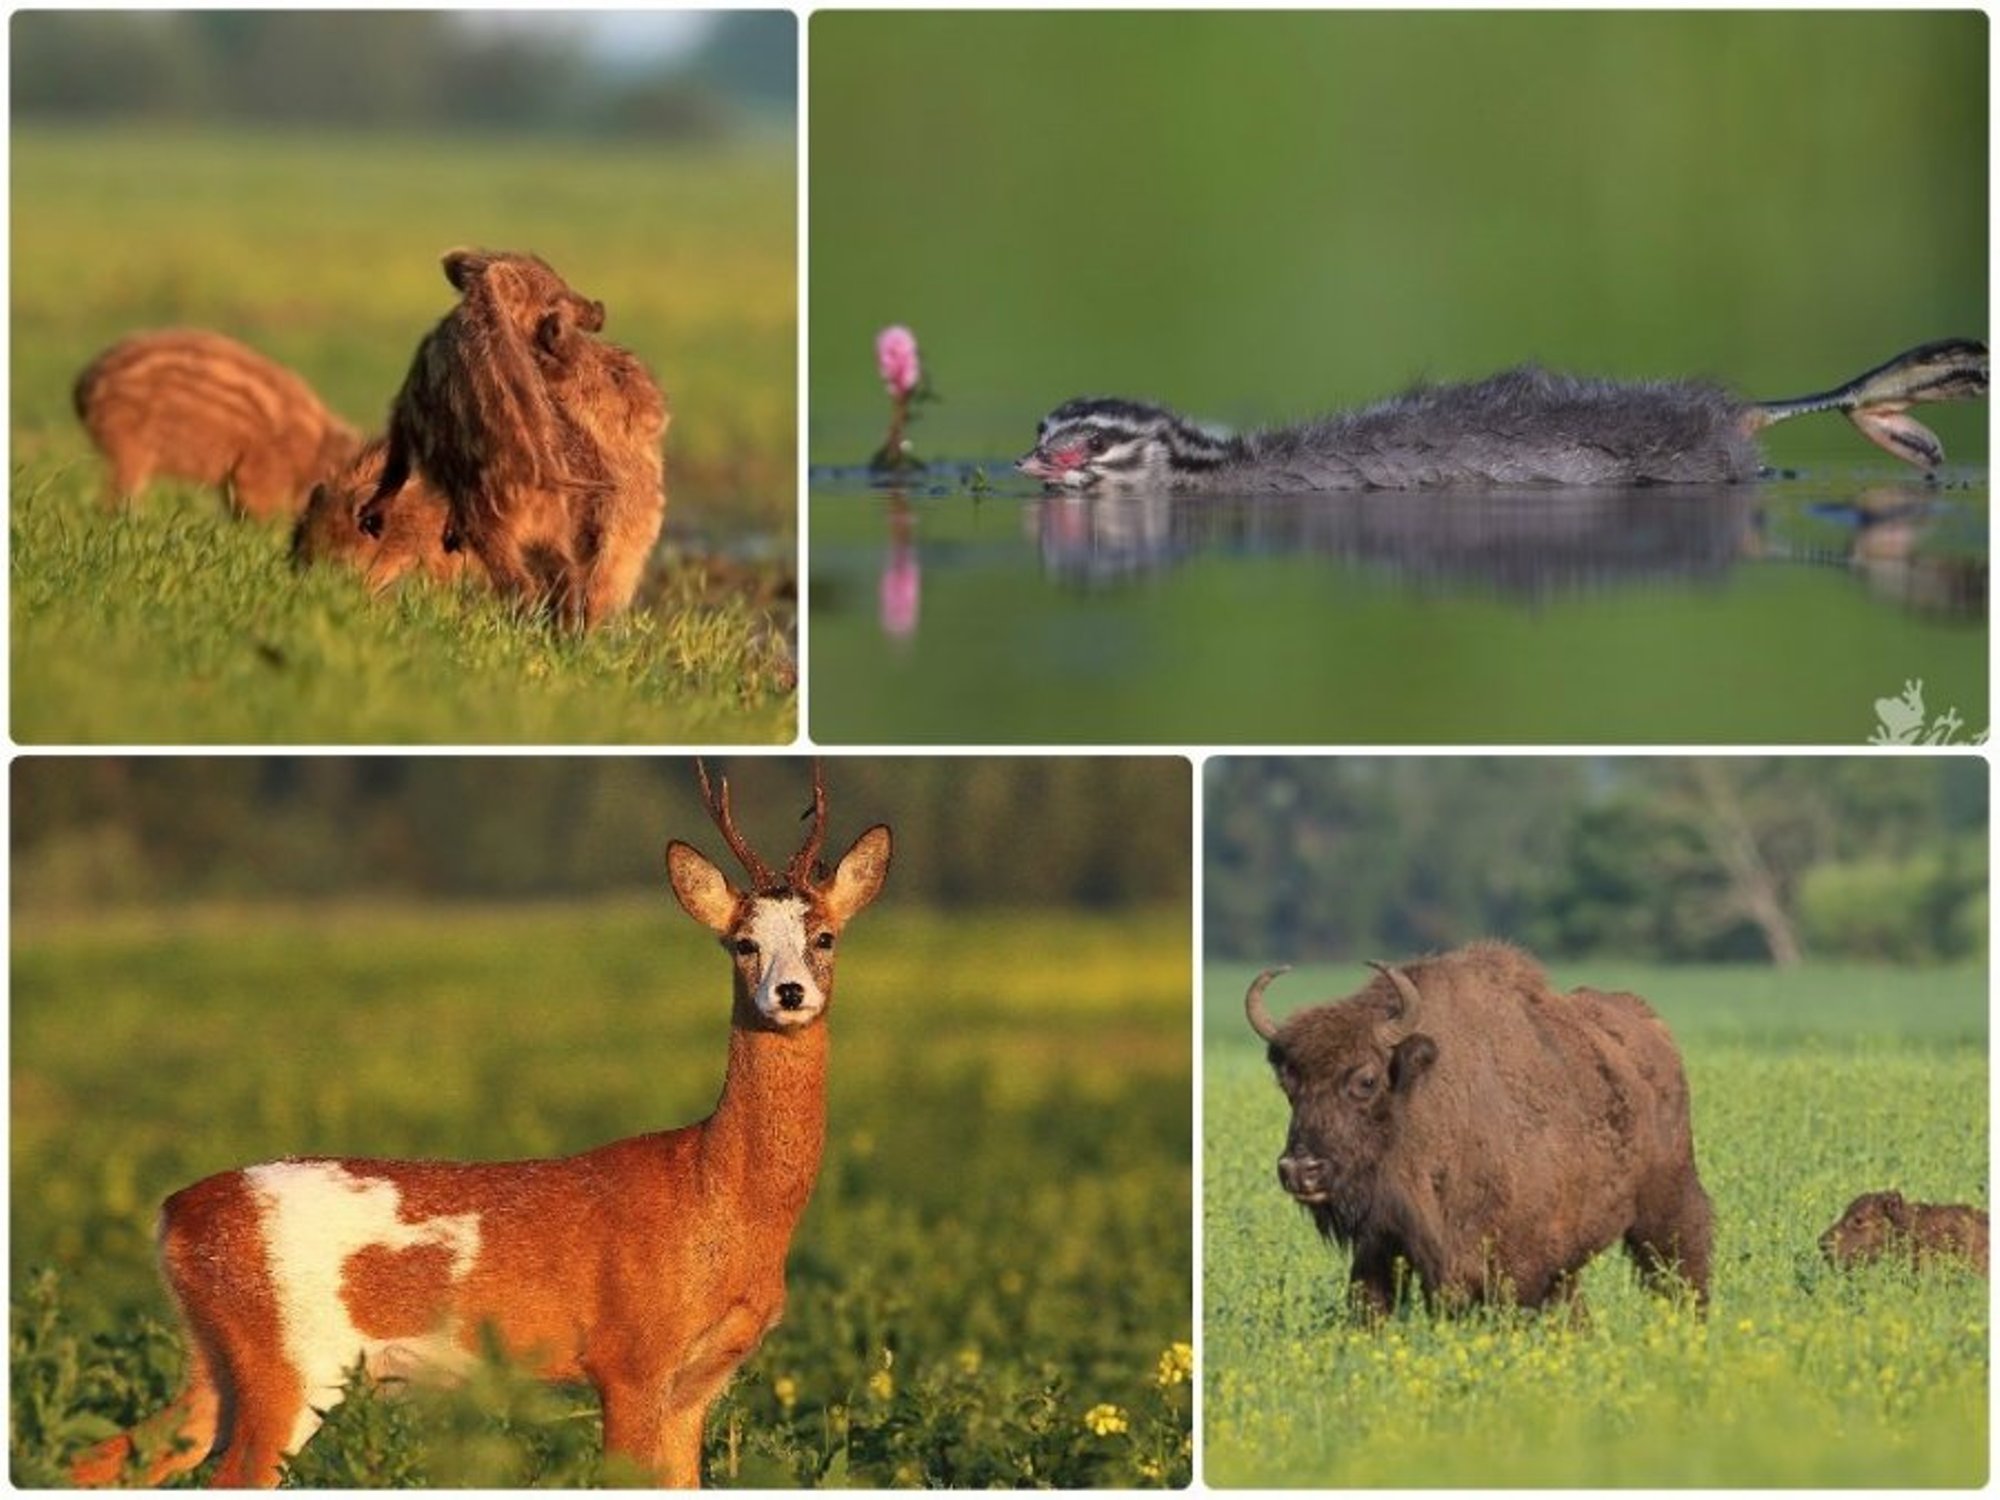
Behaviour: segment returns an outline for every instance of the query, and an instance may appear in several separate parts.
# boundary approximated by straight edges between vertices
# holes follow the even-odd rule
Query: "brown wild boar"
[[[95,444],[110,462],[106,503],[130,502],[155,478],[180,478],[221,487],[234,511],[258,518],[297,514],[312,483],[336,470],[359,447],[359,434],[327,409],[303,378],[231,338],[201,330],[183,329],[134,334],[105,349],[78,377],[73,392],[75,410]]]
[[[1505,944],[1484,942],[1401,966],[1377,964],[1378,976],[1353,996],[1274,1021],[1262,996],[1279,969],[1265,971],[1248,989],[1245,1012],[1293,1109],[1278,1180],[1326,1237],[1352,1248],[1350,1297],[1363,1312],[1381,1313],[1394,1304],[1402,1265],[1433,1300],[1448,1308],[1476,1298],[1534,1307],[1572,1294],[1574,1277],[1596,1253],[1618,1240],[1657,1291],[1683,1283],[1705,1304],[1710,1273],[1711,1209],[1694,1162],[1688,1090],[1679,1054],[1662,1021],[1636,996],[1583,989],[1558,994],[1533,958]]]
[[[591,627],[629,603],[665,510],[660,442],[666,423],[664,399],[643,366],[630,353],[592,337],[604,324],[603,305],[576,294],[548,264],[531,255],[455,249],[443,258],[444,271],[462,299],[420,344],[391,412],[386,464],[379,499],[391,498],[414,469],[447,496],[454,525],[503,594],[539,602],[568,622]]]
[[[1989,1275],[1989,1222],[1987,1212],[1968,1205],[1940,1205],[1908,1202],[1899,1191],[1868,1192],[1854,1199],[1840,1218],[1819,1237],[1820,1251],[1831,1264],[1843,1269],[1893,1253],[1908,1257],[1914,1267],[1941,1260],[1962,1261],[1983,1275]]]
[[[578,528],[572,554],[583,571],[582,611],[585,623],[595,624],[625,608],[632,600],[663,525],[666,502],[663,441],[670,420],[663,395],[643,363],[628,350],[603,340],[579,340],[566,362],[552,371],[553,385],[566,422],[574,422],[584,438],[577,462],[578,470],[599,477],[573,508]]]
[[[371,440],[342,471],[315,485],[292,536],[292,557],[295,567],[321,562],[343,564],[361,573],[372,592],[382,592],[414,569],[436,582],[452,584],[468,578],[485,581],[484,569],[464,546],[451,524],[447,500],[419,475],[413,475],[395,495],[364,517],[361,512],[379,488],[386,452],[386,438]]]

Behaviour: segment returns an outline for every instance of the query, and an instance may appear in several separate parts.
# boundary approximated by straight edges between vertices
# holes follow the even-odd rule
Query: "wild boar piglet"
[[[387,443],[380,437],[369,442],[344,469],[315,486],[293,532],[292,556],[295,567],[327,562],[358,570],[374,593],[386,590],[414,570],[439,583],[454,584],[466,578],[486,579],[483,567],[465,547],[453,527],[446,498],[419,476],[414,476],[392,497],[363,516],[362,512],[379,487]]]
[[[75,410],[95,445],[110,463],[105,502],[112,505],[135,500],[155,478],[178,478],[219,487],[235,511],[257,518],[297,515],[313,483],[338,469],[359,447],[360,434],[330,411],[302,377],[231,338],[205,330],[179,329],[134,334],[105,349],[79,376],[72,391]]]

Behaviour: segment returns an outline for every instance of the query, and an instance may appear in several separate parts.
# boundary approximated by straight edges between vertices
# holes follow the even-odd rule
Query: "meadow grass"
[[[795,487],[795,199],[789,147],[764,141],[700,154],[622,145],[270,134],[237,138],[168,132],[34,130],[13,141],[12,446],[13,734],[28,743],[766,741],[792,738]],[[301,372],[335,410],[378,430],[417,342],[453,300],[437,264],[441,250],[464,243],[537,250],[609,310],[606,334],[640,353],[670,398],[667,539],[631,620],[587,644],[554,639],[540,623],[488,597],[450,598],[415,583],[373,610],[352,579],[293,579],[280,529],[225,522],[215,496],[163,485],[129,515],[101,508],[102,467],[69,408],[73,378],[101,347],[137,329],[191,324],[233,334]]]
[[[706,1457],[710,1482],[747,1485],[1144,1485],[1187,1481],[1191,1393],[1190,1071],[1184,913],[956,916],[882,909],[848,935],[835,1011],[827,1160],[791,1257],[787,1314],[717,1407]],[[13,1477],[23,1485],[54,1482],[63,1456],[162,1402],[178,1378],[182,1348],[150,1256],[152,1219],[163,1194],[210,1171],[290,1152],[500,1158],[564,1153],[705,1115],[721,1083],[728,1007],[726,965],[664,892],[585,905],[296,911],[254,908],[16,925],[13,979]],[[303,1484],[581,1484],[602,1481],[595,1401],[579,1390],[534,1388],[495,1365],[458,1393],[393,1402],[362,1390],[306,1448],[291,1476]]]
[[[1340,1311],[1346,1256],[1325,1246],[1273,1181],[1287,1111],[1240,1010],[1249,964],[1210,967],[1205,1008],[1205,1477],[1216,1486],[1978,1486],[1987,1476],[1987,1282],[1968,1272],[1881,1264],[1842,1276],[1821,1263],[1813,1241],[1859,1191],[1895,1185],[1922,1199],[1985,1202],[1988,1174],[1984,970],[1893,971],[1815,965],[1795,972],[1558,965],[1557,981],[1637,988],[1657,1005],[1680,1040],[1693,1089],[1698,1166],[1717,1210],[1713,1304],[1707,1318],[1641,1291],[1620,1255],[1604,1255],[1583,1276],[1587,1320],[1488,1311],[1449,1320],[1412,1307],[1377,1330],[1353,1324]],[[1360,983],[1349,967],[1294,975],[1273,995],[1274,1009],[1348,993]]]

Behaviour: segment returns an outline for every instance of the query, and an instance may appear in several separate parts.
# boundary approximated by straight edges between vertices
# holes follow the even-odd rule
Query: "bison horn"
[[[1246,1015],[1254,1031],[1267,1042],[1275,1040],[1279,1029],[1264,1002],[1263,995],[1269,984],[1277,977],[1288,972],[1290,966],[1281,966],[1262,971],[1250,985],[1245,998]]]
[[[1398,1024],[1396,1030],[1402,1036],[1414,1030],[1421,1001],[1416,985],[1402,969],[1393,965],[1371,960],[1369,965],[1390,980],[1400,997],[1401,1007],[1393,1018]]]

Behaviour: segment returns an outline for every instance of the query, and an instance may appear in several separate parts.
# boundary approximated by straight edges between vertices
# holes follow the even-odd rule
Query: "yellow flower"
[[[1193,1355],[1191,1345],[1185,1342],[1175,1342],[1162,1352],[1157,1363],[1155,1383],[1162,1388],[1167,1388],[1187,1382],[1191,1379]]]
[[[982,1363],[982,1353],[977,1346],[966,1346],[958,1351],[956,1357],[957,1366],[961,1373],[970,1376],[978,1373]]]
[[[781,1376],[774,1382],[773,1391],[782,1408],[789,1413],[795,1405],[798,1397],[798,1386],[796,1380],[789,1376]]]
[[[885,1369],[872,1374],[867,1383],[867,1389],[870,1395],[879,1401],[888,1401],[894,1394],[894,1377]]]
[[[1083,1425],[1094,1434],[1101,1437],[1127,1432],[1129,1426],[1126,1414],[1118,1406],[1101,1402],[1083,1415]]]
[[[1141,1477],[1149,1481],[1158,1482],[1163,1478],[1164,1472],[1163,1466],[1157,1460],[1141,1460],[1136,1467]]]

